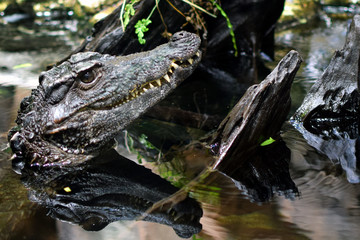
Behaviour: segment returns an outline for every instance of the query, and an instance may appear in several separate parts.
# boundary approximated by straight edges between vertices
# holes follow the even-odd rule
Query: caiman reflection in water
[[[165,180],[154,174],[149,170],[121,156],[115,150],[111,150],[79,166],[58,167],[43,169],[40,174],[27,169],[22,172],[22,180],[26,187],[30,188],[29,199],[44,206],[49,210],[48,214],[54,218],[69,222],[78,224],[88,231],[97,231],[102,229],[112,222],[122,220],[141,220],[155,222],[171,226],[180,237],[187,238],[201,231],[200,218],[202,214],[202,210],[196,201],[188,197],[184,197],[169,205],[164,206],[160,209],[148,210],[157,202],[169,197],[179,190]]]

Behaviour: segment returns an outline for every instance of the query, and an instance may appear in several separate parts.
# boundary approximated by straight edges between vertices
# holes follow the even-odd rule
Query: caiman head
[[[91,52],[79,53],[74,55],[67,61],[40,75],[39,80],[39,85],[30,96],[22,101],[16,122],[18,126],[12,129],[9,134],[10,145],[14,153],[13,158],[15,162],[25,162],[38,165],[51,164],[62,164],[80,162],[94,156],[102,149],[111,145],[113,137],[135,119],[163,98],[193,72],[202,57],[199,48],[201,41],[197,35],[186,32],[178,32],[172,36],[169,42],[150,51],[124,56],[112,56]]]

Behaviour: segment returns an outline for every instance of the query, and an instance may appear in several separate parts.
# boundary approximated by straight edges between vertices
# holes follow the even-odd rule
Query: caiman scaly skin
[[[74,55],[67,61],[40,75],[38,88],[33,90],[32,94],[22,102],[16,122],[18,126],[12,129],[9,134],[10,145],[14,153],[13,162],[18,162],[41,166],[65,164],[82,162],[98,154],[102,149],[110,147],[113,143],[113,137],[135,119],[166,96],[194,71],[202,56],[199,48],[201,41],[197,35],[186,32],[178,32],[170,39],[169,43],[161,45],[151,51],[118,57],[91,52],[79,53]]]

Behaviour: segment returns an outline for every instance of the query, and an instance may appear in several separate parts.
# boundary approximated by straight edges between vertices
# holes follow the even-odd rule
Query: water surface
[[[203,226],[202,232],[192,239],[357,239],[360,234],[360,185],[349,183],[340,165],[333,162],[310,146],[306,142],[300,134],[290,126],[286,126],[283,136],[287,145],[291,150],[290,173],[300,192],[300,196],[288,199],[283,196],[276,196],[270,202],[261,204],[251,201],[244,191],[240,191],[229,178],[217,172],[210,174],[205,180],[202,186],[193,190],[191,194],[200,202],[204,212],[201,222]],[[19,239],[23,237],[30,239],[174,239],[178,238],[170,227],[153,223],[124,221],[111,224],[100,232],[87,232],[76,226],[46,217],[45,210],[28,201],[25,187],[21,184],[20,177],[11,170],[10,153],[2,152],[0,156],[0,215],[0,239]],[[63,58],[71,49],[68,43],[64,43],[62,48],[46,48],[40,51],[27,50],[14,52],[0,51],[0,59],[6,60],[0,63],[0,114],[1,149],[6,148],[7,142],[6,136],[16,117],[19,104],[22,98],[30,94],[30,88],[37,86],[37,77],[47,64]],[[299,51],[304,60],[302,67],[297,76],[292,91],[293,111],[299,106],[307,90],[326,67],[334,51],[343,47],[348,21],[332,22],[330,26],[319,25],[318,27],[282,32],[278,34],[276,40],[278,49],[276,55],[278,60],[293,48]],[[201,160],[196,161],[188,156],[186,163],[190,171],[202,165]],[[14,69],[15,65],[30,63],[29,67]],[[135,160],[136,155],[126,153]],[[148,166],[155,167],[150,163],[143,163]]]

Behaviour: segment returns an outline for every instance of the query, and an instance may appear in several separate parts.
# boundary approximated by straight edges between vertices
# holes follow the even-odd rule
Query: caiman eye
[[[96,74],[92,71],[88,71],[86,72],[81,74],[78,78],[80,81],[87,84],[90,83],[94,81],[96,77]]]
[[[102,74],[101,70],[99,69],[99,65],[97,65],[93,67],[84,71],[80,72],[76,78],[80,88],[86,90],[91,88],[96,85],[96,84],[100,78],[101,78]]]

